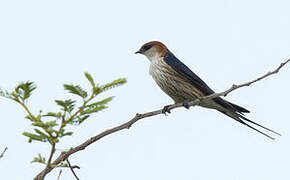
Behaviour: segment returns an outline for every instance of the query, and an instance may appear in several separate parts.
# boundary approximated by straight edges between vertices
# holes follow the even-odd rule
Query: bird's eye
[[[149,50],[152,46],[150,45],[144,45],[143,48],[144,52],[145,51]]]

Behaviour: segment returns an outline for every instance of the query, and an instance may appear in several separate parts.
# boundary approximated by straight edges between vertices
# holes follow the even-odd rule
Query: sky
[[[29,102],[29,106],[35,114],[41,109],[45,112],[57,110],[54,100],[70,97],[63,89],[63,83],[74,83],[89,87],[83,73],[88,71],[100,85],[121,77],[127,78],[128,83],[103,94],[100,98],[115,95],[114,100],[109,104],[109,108],[95,115],[80,126],[71,128],[74,132],[73,137],[64,138],[57,146],[57,153],[81,143],[106,129],[116,126],[129,120],[136,114],[156,110],[174,102],[159,89],[149,74],[149,61],[143,56],[134,54],[142,44],[152,40],[162,41],[174,54],[197,74],[216,92],[224,91],[232,85],[249,81],[275,68],[290,57],[290,1],[252,0],[155,1],[151,0],[143,1],[124,0],[120,1],[87,1],[63,0],[39,1],[33,0],[21,1],[13,0],[7,1],[1,0],[0,5],[0,87],[11,91],[19,82],[30,80],[38,85]],[[82,167],[76,172],[80,179],[88,180],[93,179],[145,180],[152,179],[181,180],[194,179],[206,180],[211,179],[235,180],[254,179],[270,180],[275,179],[289,179],[290,151],[289,91],[290,66],[287,65],[277,74],[255,84],[235,91],[225,98],[252,111],[247,117],[279,132],[283,135],[272,141],[223,115],[213,110],[196,107],[187,110],[183,108],[176,109],[168,116],[160,115],[141,120],[132,126],[131,130],[124,130],[106,137],[70,157],[70,163]],[[8,147],[4,157],[0,160],[0,179],[31,179],[45,167],[30,161],[39,153],[47,157],[50,146],[37,142],[29,143],[22,133],[32,129],[24,111],[19,105],[9,100],[0,97],[1,122],[0,131],[0,151]],[[72,173],[67,169],[63,169],[60,179],[74,179]],[[46,176],[47,180],[56,180],[60,169],[56,169]]]

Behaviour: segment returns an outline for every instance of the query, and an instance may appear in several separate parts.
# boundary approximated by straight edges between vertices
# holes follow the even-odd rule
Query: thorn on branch
[[[138,118],[140,118],[141,114],[137,113],[136,113],[135,117]]]
[[[238,88],[238,85],[233,84],[232,87],[234,89]]]

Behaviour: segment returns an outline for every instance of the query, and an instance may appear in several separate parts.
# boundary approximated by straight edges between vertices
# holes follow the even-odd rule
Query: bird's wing
[[[214,93],[214,91],[203,81],[184,64],[178,59],[170,52],[168,51],[165,55],[163,59],[166,63],[178,73],[185,78],[190,81],[192,85],[200,91],[206,96]],[[242,113],[246,113],[250,112],[248,110],[244,108],[229,102],[219,97],[212,100],[223,107],[229,111],[220,111],[223,113],[237,121],[262,134],[272,139],[274,139],[274,138],[265,133],[246,123],[245,121],[255,125],[275,134],[280,135],[282,135],[272,130],[253,121],[245,117],[244,117]]]
[[[167,64],[183,77],[184,77],[189,80],[192,84],[193,85],[205,95],[209,95],[214,93],[214,91],[203,81],[194,73],[184,64],[177,58],[174,55],[174,54],[169,51],[165,54],[165,55],[163,59]]]
[[[184,64],[177,58],[174,55],[174,54],[169,51],[164,55],[164,56],[163,60],[172,68],[178,73],[182,76],[189,80],[193,86],[203,93],[206,96],[215,93],[208,85],[193,72]],[[236,111],[241,113],[246,112],[246,113],[250,111],[247,110],[239,106],[228,102],[219,97],[213,99],[214,101],[223,107],[229,110]]]

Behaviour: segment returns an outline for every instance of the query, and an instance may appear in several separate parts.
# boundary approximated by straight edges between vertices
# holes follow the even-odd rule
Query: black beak
[[[142,53],[139,49],[136,53],[135,51],[135,54],[141,54]]]

